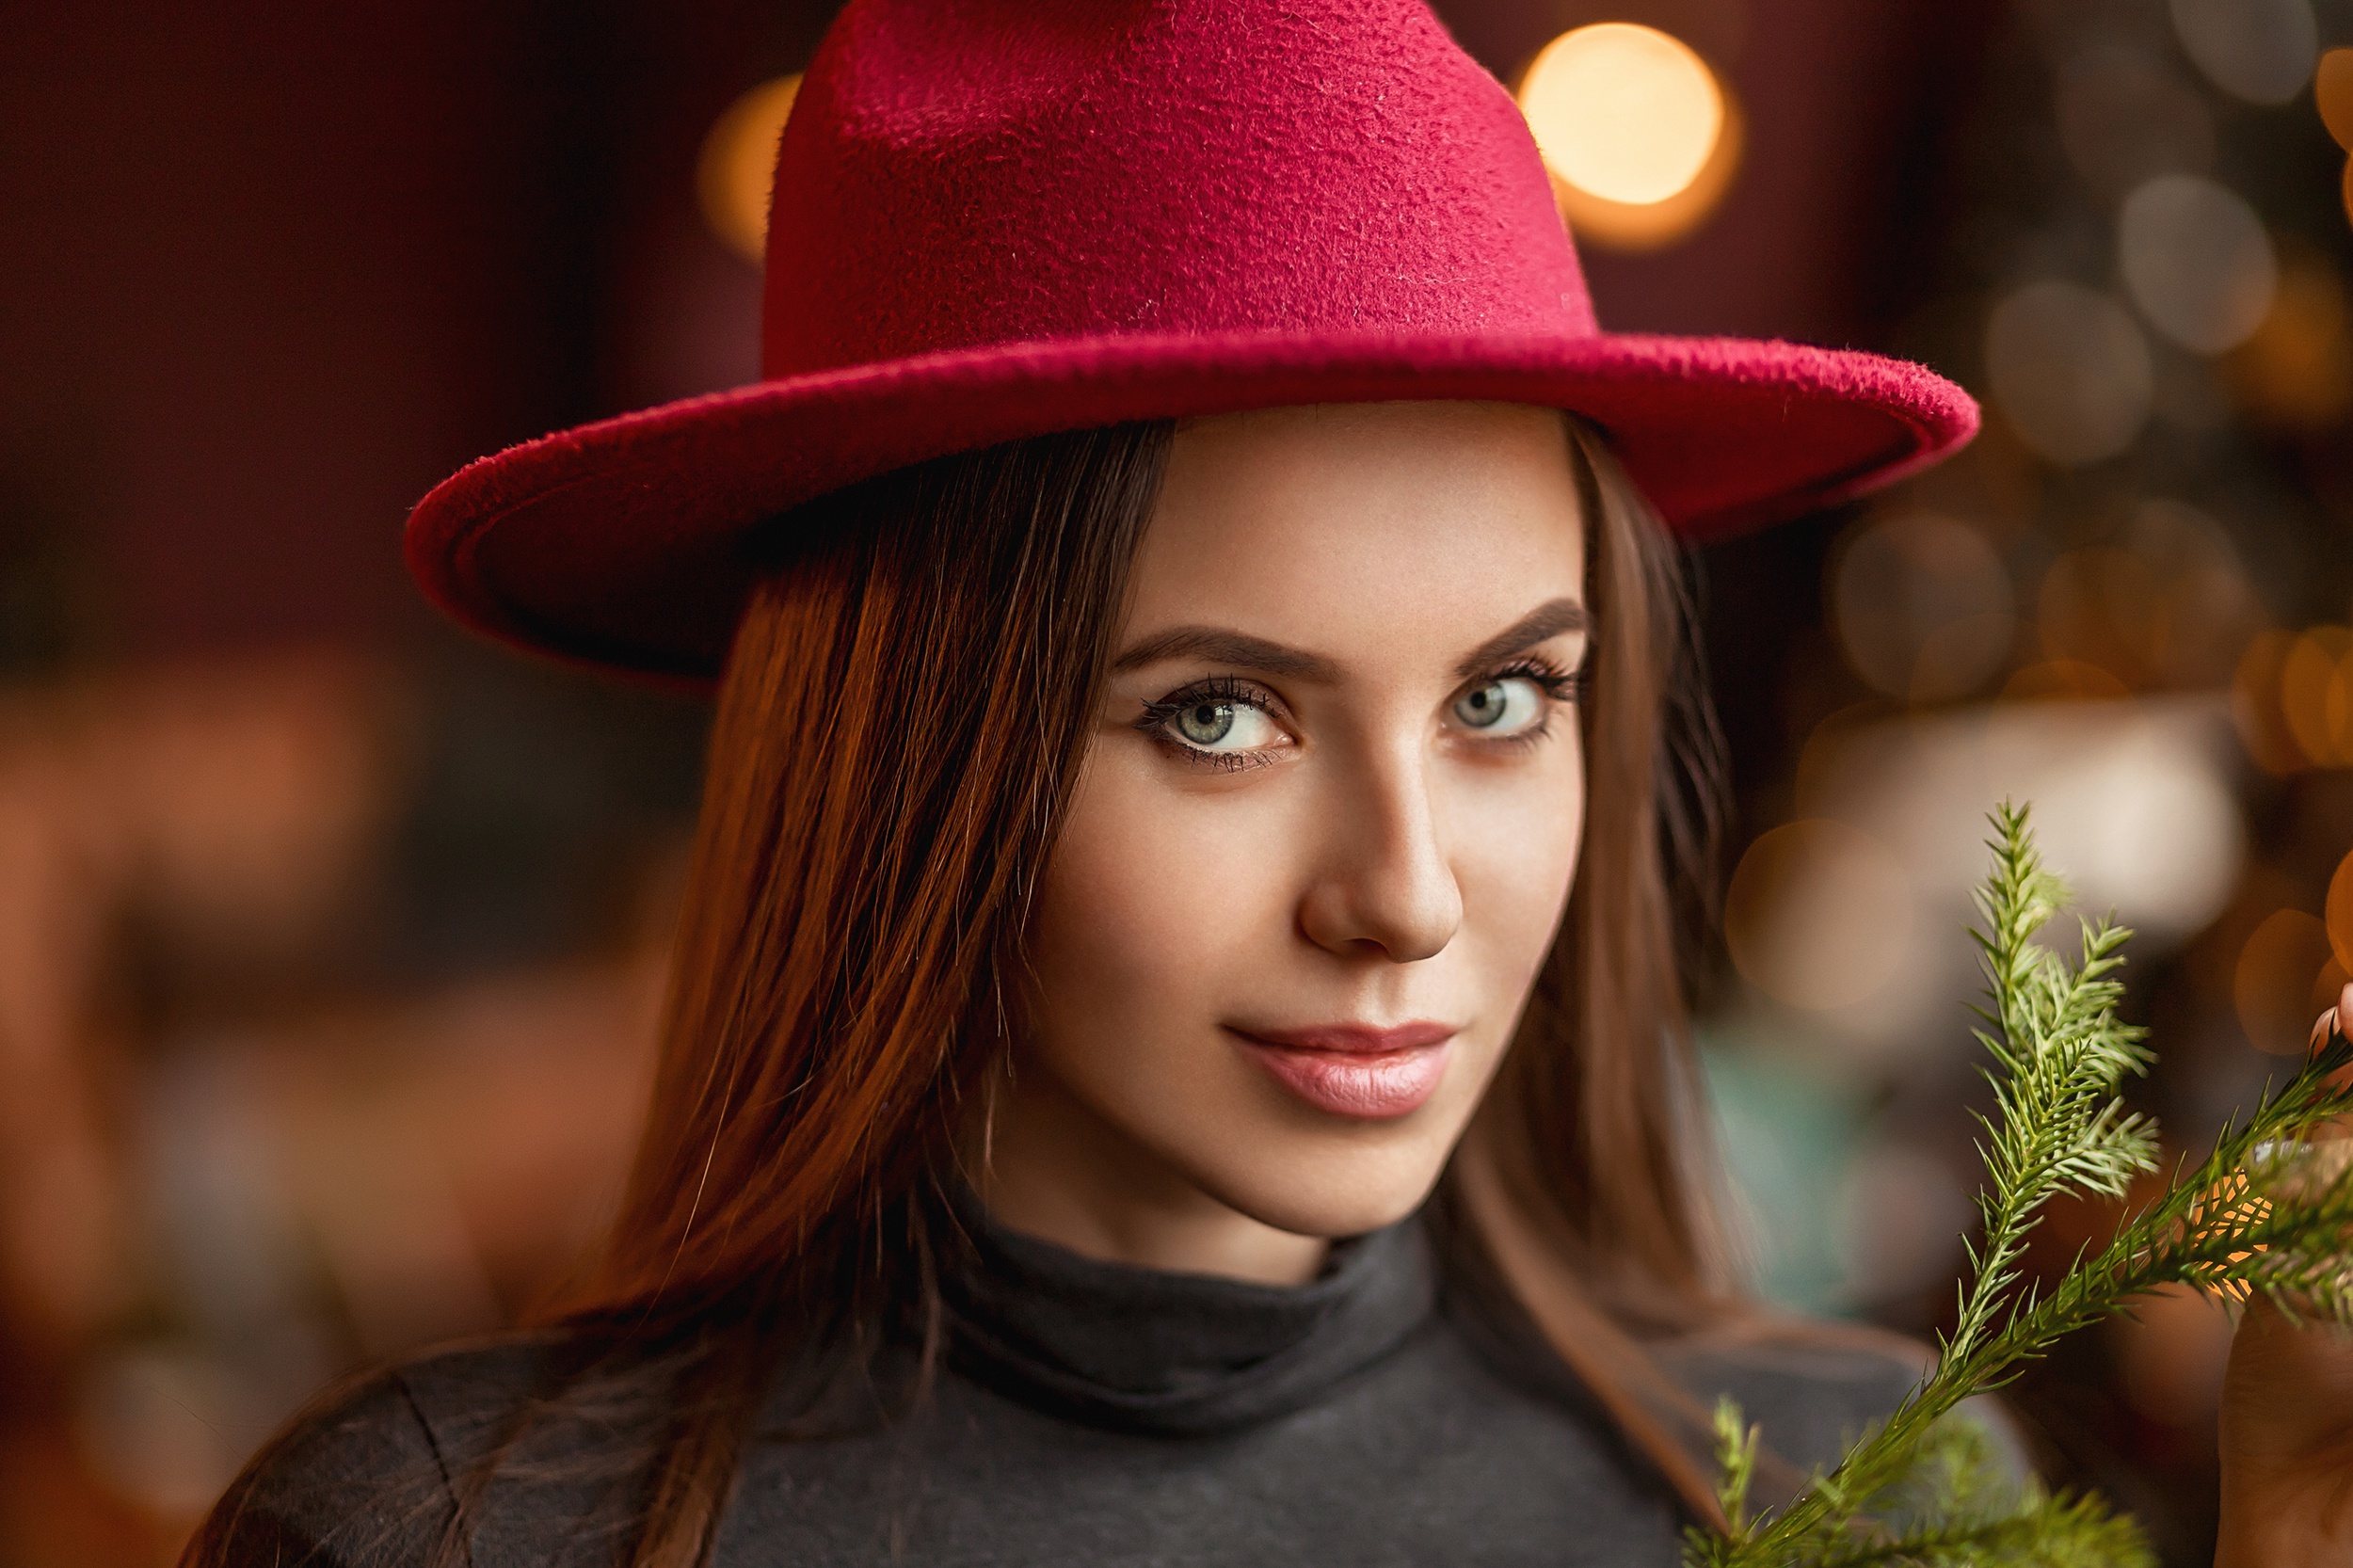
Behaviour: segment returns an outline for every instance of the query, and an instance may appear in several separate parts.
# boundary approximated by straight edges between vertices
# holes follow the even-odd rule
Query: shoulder
[[[1737,1401],[1746,1419],[1761,1428],[1765,1445],[1801,1471],[1832,1467],[1865,1432],[1890,1416],[1930,1369],[1934,1357],[1928,1347],[1888,1332],[1855,1325],[1774,1320],[1702,1336],[1657,1351],[1661,1367],[1708,1408],[1721,1396]],[[1961,1406],[1960,1415],[1986,1431],[1996,1461],[2014,1480],[2031,1472],[2023,1444],[1997,1401],[1985,1397]]]
[[[197,1568],[372,1568],[433,1564],[452,1528],[468,1472],[489,1457],[517,1420],[560,1374],[553,1352],[545,1343],[518,1339],[446,1352],[364,1374],[333,1386],[260,1451],[216,1506],[184,1561]]]

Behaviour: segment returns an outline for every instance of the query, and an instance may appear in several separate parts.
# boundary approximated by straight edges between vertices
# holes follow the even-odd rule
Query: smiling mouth
[[[1329,1114],[1358,1120],[1391,1120],[1410,1113],[1431,1099],[1444,1078],[1450,1041],[1459,1032],[1455,1026],[1416,1021],[1385,1030],[1353,1024],[1317,1026],[1303,1030],[1254,1032],[1225,1026],[1243,1049],[1276,1081],[1308,1105]]]

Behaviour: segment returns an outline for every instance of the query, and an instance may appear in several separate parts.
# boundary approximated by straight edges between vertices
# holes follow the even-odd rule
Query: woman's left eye
[[[1465,690],[1452,703],[1452,713],[1462,726],[1485,737],[1522,735],[1539,726],[1545,717],[1546,695],[1533,679],[1513,676],[1494,679]]]

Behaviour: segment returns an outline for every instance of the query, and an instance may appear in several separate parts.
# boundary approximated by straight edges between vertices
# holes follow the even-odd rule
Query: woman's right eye
[[[1159,701],[1148,703],[1134,727],[1187,759],[1239,766],[1273,760],[1271,754],[1294,743],[1273,711],[1278,700],[1233,678],[1221,676],[1177,690]]]
[[[1186,703],[1170,715],[1162,725],[1163,730],[1191,749],[1212,754],[1233,754],[1262,750],[1280,742],[1281,732],[1264,708],[1223,696]]]

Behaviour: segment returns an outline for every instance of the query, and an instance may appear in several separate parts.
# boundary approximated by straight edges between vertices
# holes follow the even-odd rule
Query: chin
[[[1376,1149],[1284,1148],[1283,1144],[1321,1141],[1273,1133],[1259,1145],[1261,1158],[1193,1173],[1197,1185],[1228,1207],[1270,1227],[1297,1235],[1337,1240],[1384,1228],[1409,1218],[1425,1203],[1443,1171],[1452,1140],[1434,1147]]]

